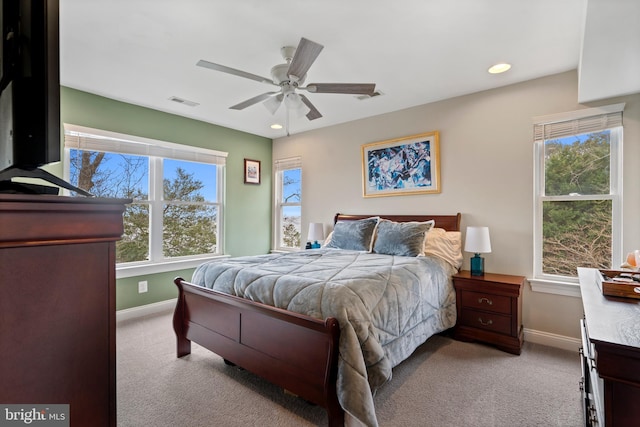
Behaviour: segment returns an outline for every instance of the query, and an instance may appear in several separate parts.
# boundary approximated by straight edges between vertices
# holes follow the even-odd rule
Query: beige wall
[[[273,146],[273,160],[300,155],[303,161],[303,236],[309,222],[323,222],[329,230],[335,212],[373,214],[447,214],[462,212],[462,229],[469,225],[485,225],[490,227],[493,252],[485,255],[485,270],[491,272],[532,276],[533,179],[532,117],[621,102],[627,103],[624,115],[625,185],[624,189],[625,233],[624,252],[640,247],[640,222],[634,219],[640,218],[640,190],[632,183],[640,183],[640,94],[583,105],[577,103],[577,73],[573,71],[505,87],[424,105],[400,111],[275,140]],[[442,192],[438,194],[369,198],[362,198],[361,144],[438,130],[440,134]],[[530,329],[564,336],[579,337],[578,320],[582,315],[580,298],[532,292],[527,284],[524,294],[524,327]],[[464,268],[468,268],[468,254],[465,254]]]

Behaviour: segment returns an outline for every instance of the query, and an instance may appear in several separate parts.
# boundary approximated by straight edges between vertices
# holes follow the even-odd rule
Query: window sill
[[[163,273],[196,267],[204,262],[223,257],[229,257],[229,255],[218,255],[199,258],[192,258],[186,259],[165,261],[157,263],[153,263],[132,265],[126,265],[116,266],[116,279],[140,276],[159,273]]]
[[[302,250],[298,248],[292,248],[290,249],[274,249],[270,250],[270,253],[285,253],[298,252]]]
[[[531,278],[527,280],[530,284],[532,291],[537,292],[576,297],[581,298],[580,288],[578,283],[564,282]]]

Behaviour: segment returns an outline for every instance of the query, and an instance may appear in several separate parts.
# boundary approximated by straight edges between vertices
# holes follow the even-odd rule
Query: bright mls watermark
[[[23,426],[27,425],[32,426],[70,427],[69,404],[0,404],[0,427]]]

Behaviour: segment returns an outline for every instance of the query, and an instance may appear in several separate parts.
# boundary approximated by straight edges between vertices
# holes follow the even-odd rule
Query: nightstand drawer
[[[464,290],[461,295],[461,303],[463,307],[465,307],[483,310],[510,315],[511,313],[511,298],[506,296],[495,295],[487,293],[477,292],[472,292]]]
[[[468,309],[463,311],[461,319],[459,319],[459,324],[486,330],[504,334],[511,334],[511,317]]]

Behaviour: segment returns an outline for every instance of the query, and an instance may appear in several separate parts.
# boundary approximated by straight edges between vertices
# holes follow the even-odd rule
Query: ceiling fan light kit
[[[314,120],[323,116],[305,95],[297,93],[296,90],[304,90],[310,93],[327,93],[365,95],[372,96],[375,91],[375,83],[311,83],[303,87],[307,72],[325,46],[302,37],[297,47],[286,46],[281,48],[281,54],[286,63],[276,65],[271,68],[271,79],[222,65],[203,60],[198,61],[197,65],[202,67],[269,84],[279,86],[279,90],[264,93],[229,107],[235,110],[242,110],[260,102],[274,115],[283,102],[288,112],[295,112],[300,116],[305,115],[308,120]]]

